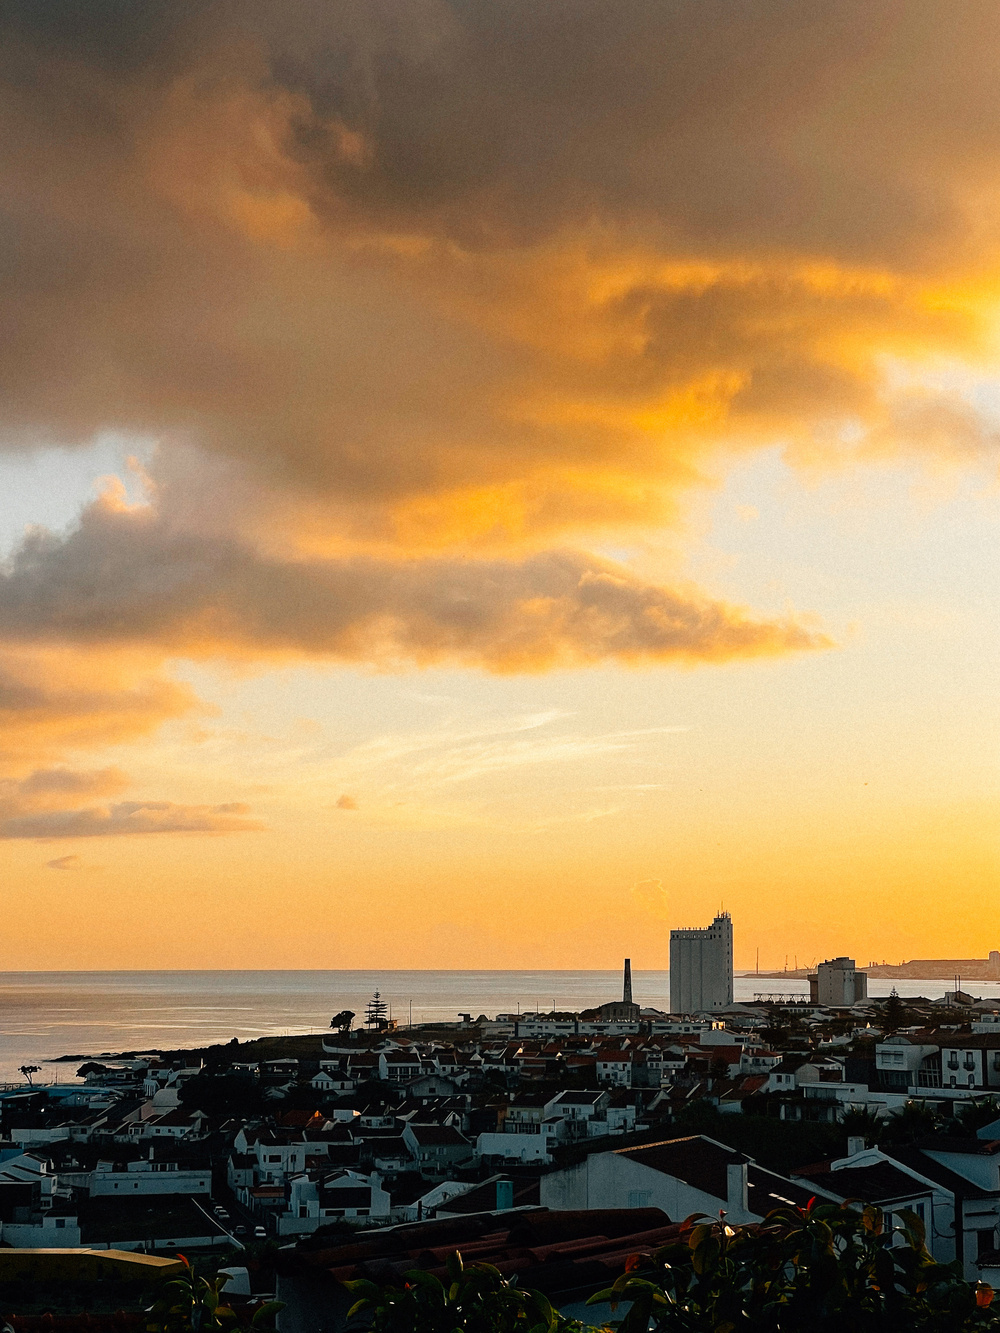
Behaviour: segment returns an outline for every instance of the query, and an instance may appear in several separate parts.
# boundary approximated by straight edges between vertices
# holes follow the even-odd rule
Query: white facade
[[[811,1002],[827,1007],[848,1007],[867,999],[867,973],[856,969],[855,960],[844,956],[819,963],[816,974],[809,977]]]
[[[717,1216],[720,1208],[727,1211],[727,1221],[738,1224],[760,1221],[760,1217],[749,1209],[747,1202],[747,1167],[745,1162],[725,1168],[727,1197],[718,1197],[671,1175],[643,1164],[617,1152],[591,1154],[579,1164],[542,1176],[540,1182],[540,1203],[553,1210],[612,1209],[658,1207],[671,1218],[681,1218],[697,1214]]]
[[[672,929],[670,935],[670,1006],[672,1014],[690,1014],[723,1010],[733,1003],[733,935],[732,920],[728,913],[720,913],[708,928],[701,929]]]

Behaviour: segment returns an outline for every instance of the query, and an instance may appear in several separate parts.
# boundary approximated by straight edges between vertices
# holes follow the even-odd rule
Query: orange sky
[[[997,493],[1000,114],[994,5],[893,0],[735,6],[728,0],[370,0],[203,0],[191,5],[20,0],[8,8],[0,51],[4,373],[0,382],[0,859],[4,905],[0,967],[411,966],[664,966],[667,929],[731,910],[742,965],[823,956],[985,955],[996,883]]]

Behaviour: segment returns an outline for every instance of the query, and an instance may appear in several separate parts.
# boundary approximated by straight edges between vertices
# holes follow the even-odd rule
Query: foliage
[[[240,1329],[252,1328],[265,1330],[273,1328],[275,1315],[285,1306],[283,1302],[271,1301],[259,1307],[247,1323],[225,1300],[223,1290],[228,1278],[224,1275],[211,1279],[195,1276],[185,1256],[178,1254],[178,1258],[185,1264],[185,1273],[163,1285],[159,1297],[148,1312],[147,1333],[194,1333],[203,1330],[227,1330],[232,1333]]]
[[[632,1303],[617,1325],[622,1333],[739,1333],[889,1333],[969,1333],[973,1330],[1000,1331],[1000,1314],[992,1309],[993,1291],[988,1285],[965,1282],[958,1264],[937,1264],[926,1248],[922,1221],[914,1213],[898,1212],[904,1227],[891,1233],[880,1209],[813,1203],[806,1209],[779,1210],[769,1215],[759,1227],[734,1230],[723,1223],[690,1217],[679,1241],[647,1258],[630,1258],[625,1273],[609,1288],[594,1295],[590,1302]]]
[[[248,1077],[238,1074],[220,1074],[202,1073],[185,1080],[178,1093],[180,1104],[187,1110],[200,1110],[213,1117],[224,1117],[249,1118],[262,1113],[263,1102],[260,1088]]]
[[[853,1106],[843,1112],[840,1119],[840,1126],[843,1133],[850,1137],[862,1137],[867,1147],[877,1143],[884,1134],[885,1120],[867,1106]]]
[[[19,1066],[19,1071],[26,1079],[30,1087],[32,1083],[32,1075],[40,1071],[40,1067],[33,1065]]]
[[[85,1078],[90,1074],[102,1074],[110,1072],[109,1067],[94,1061],[85,1062],[77,1071],[76,1077],[81,1078]]]
[[[890,994],[881,1006],[881,1019],[884,1035],[888,1036],[895,1032],[907,1022],[907,1009],[894,987]]]
[[[963,1133],[974,1135],[978,1130],[1000,1118],[1000,1104],[993,1097],[987,1097],[959,1109],[956,1117]]]
[[[766,1168],[784,1173],[811,1162],[842,1156],[846,1151],[847,1135],[842,1126],[826,1121],[780,1120],[774,1112],[781,1102],[763,1093],[744,1102],[744,1114],[722,1113],[704,1099],[690,1103],[678,1112],[669,1131],[660,1136],[666,1138],[692,1134],[705,1134],[748,1156]]]
[[[405,1287],[382,1286],[366,1280],[348,1281],[345,1285],[357,1298],[347,1318],[362,1310],[370,1315],[372,1333],[478,1333],[568,1333],[582,1326],[561,1316],[542,1293],[521,1289],[504,1278],[495,1267],[481,1263],[465,1265],[457,1252],[448,1259],[448,1285],[419,1268],[405,1273]]]
[[[889,1145],[903,1145],[916,1143],[933,1134],[940,1127],[939,1119],[932,1110],[922,1103],[910,1101],[885,1118],[878,1136],[880,1142]]]

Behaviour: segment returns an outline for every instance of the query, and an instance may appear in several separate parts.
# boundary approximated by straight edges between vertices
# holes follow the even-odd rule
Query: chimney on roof
[[[633,1003],[631,973],[631,965],[630,958],[625,958],[624,963],[623,996],[623,1002],[627,1004]]]
[[[864,1137],[849,1136],[847,1142],[847,1153],[848,1157],[852,1157],[864,1151],[866,1146]]]
[[[727,1164],[727,1212],[729,1221],[738,1223],[746,1221],[749,1210],[748,1203],[748,1158],[742,1157],[736,1161]]]

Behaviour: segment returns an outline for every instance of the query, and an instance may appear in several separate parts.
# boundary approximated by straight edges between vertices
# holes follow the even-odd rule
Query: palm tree
[[[19,1071],[27,1080],[29,1086],[32,1086],[32,1075],[37,1072],[40,1072],[40,1066],[26,1065],[19,1067]]]

